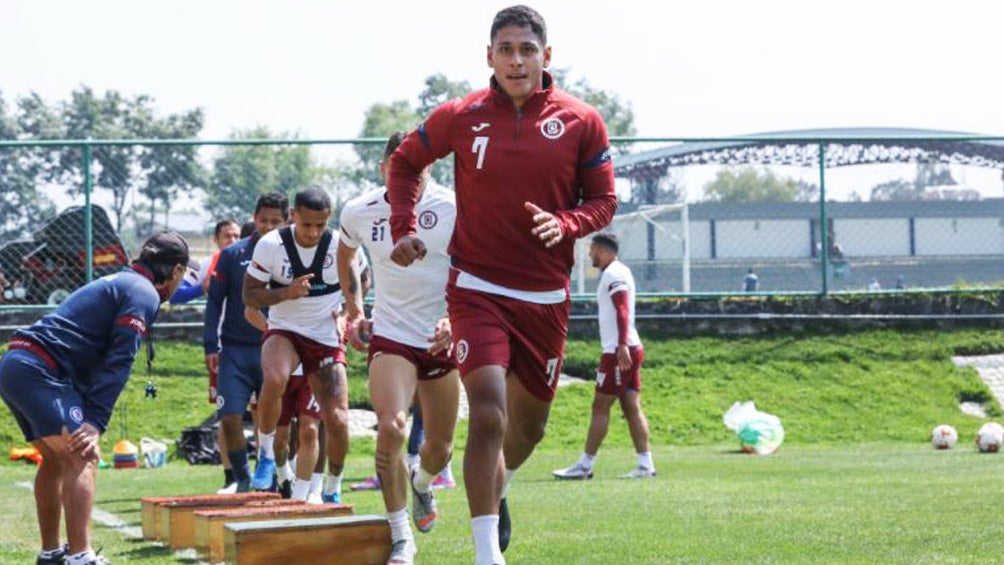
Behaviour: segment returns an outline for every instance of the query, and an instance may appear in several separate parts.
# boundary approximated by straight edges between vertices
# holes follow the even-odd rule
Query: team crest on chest
[[[431,229],[437,225],[438,221],[438,216],[434,211],[430,210],[426,210],[421,213],[418,218],[418,222],[421,228],[426,229]]]
[[[326,254],[324,259],[323,266],[325,268],[330,268],[334,263],[334,258],[332,254],[328,253],[329,254]]]
[[[541,134],[548,139],[555,140],[563,136],[565,132],[565,125],[558,117],[551,117],[542,122],[540,128]]]

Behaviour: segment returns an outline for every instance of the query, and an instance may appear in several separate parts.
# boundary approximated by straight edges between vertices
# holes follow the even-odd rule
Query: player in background
[[[407,517],[408,470],[402,451],[406,436],[406,419],[416,391],[424,411],[425,441],[421,444],[419,466],[411,471],[414,522],[419,531],[430,532],[436,521],[437,509],[430,483],[449,465],[458,406],[459,386],[455,361],[451,354],[451,334],[446,312],[445,291],[450,259],[446,251],[454,227],[456,207],[453,191],[430,182],[430,167],[422,171],[415,212],[418,216],[418,233],[426,244],[427,253],[422,262],[406,269],[390,259],[394,246],[388,224],[391,210],[383,187],[365,193],[347,202],[341,214],[338,259],[340,280],[345,293],[351,345],[362,351],[368,351],[370,396],[378,421],[375,463],[391,528],[393,548],[388,563],[413,563],[417,549]],[[363,298],[351,267],[361,245],[372,258],[376,290],[371,322],[363,319]],[[407,134],[398,131],[389,137],[380,166],[381,178],[386,178],[387,160]],[[367,347],[358,336],[369,336]]]
[[[554,476],[559,479],[590,479],[593,475],[593,465],[599,448],[608,431],[610,409],[615,401],[619,401],[637,454],[637,467],[621,478],[643,478],[654,477],[656,473],[649,446],[649,426],[641,406],[641,368],[644,358],[644,349],[635,326],[635,282],[630,269],[618,260],[619,242],[615,234],[605,232],[594,235],[590,248],[591,264],[602,272],[597,289],[597,300],[602,353],[597,373],[596,386],[590,426],[585,444],[585,450],[577,463],[571,467],[553,471]]]
[[[264,381],[258,403],[260,452],[251,487],[262,490],[270,488],[275,472],[274,436],[281,410],[281,398],[291,373],[301,362],[315,399],[319,403],[325,427],[329,472],[322,495],[325,502],[340,502],[343,465],[348,448],[348,400],[344,352],[334,316],[340,308],[340,290],[335,259],[337,238],[327,226],[331,213],[331,200],[322,189],[310,188],[295,194],[292,224],[274,231],[261,238],[245,275],[243,293],[245,305],[254,308],[269,307],[268,330],[264,336],[261,359]]]
[[[428,251],[418,232],[416,211],[422,171],[434,161],[454,153],[458,218],[448,252],[453,260],[446,294],[457,359],[470,405],[470,423],[464,468],[477,563],[504,563],[502,552],[508,544],[511,528],[506,497],[510,480],[543,436],[562,363],[570,308],[569,287],[575,240],[609,225],[616,208],[613,171],[605,124],[596,109],[557,88],[546,68],[552,59],[543,18],[531,8],[516,6],[499,11],[492,23],[486,61],[493,71],[490,87],[439,106],[421,126],[406,139],[391,158],[388,183],[395,261],[404,266],[419,262]]]
[[[95,473],[100,456],[99,439],[106,428],[116,402],[127,381],[138,350],[161,306],[178,289],[189,262],[189,249],[184,239],[171,231],[149,237],[131,267],[96,280],[76,290],[52,312],[28,328],[15,331],[0,362],[0,394],[27,439],[44,457],[35,476],[34,491],[42,547],[37,564],[103,564],[109,561],[95,554],[90,543],[90,519],[95,493]],[[65,515],[68,549],[64,550],[60,540],[60,515]]]
[[[220,445],[221,452],[225,450],[231,465],[231,482],[220,492],[245,492],[250,489],[250,473],[243,427],[243,417],[248,405],[261,389],[263,377],[261,367],[261,341],[263,332],[247,321],[242,296],[245,273],[260,239],[284,223],[289,215],[288,199],[280,193],[268,193],[258,197],[253,217],[255,233],[222,250],[210,280],[204,317],[204,330],[203,341],[206,367],[213,373],[218,373],[216,402],[221,431],[224,438]]]

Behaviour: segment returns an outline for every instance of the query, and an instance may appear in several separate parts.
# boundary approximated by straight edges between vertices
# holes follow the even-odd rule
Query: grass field
[[[997,504],[1004,464],[1004,455],[977,455],[970,438],[985,420],[961,414],[959,400],[981,401],[994,417],[1002,412],[974,371],[952,366],[950,355],[1004,352],[1004,331],[948,331],[874,331],[840,335],[779,336],[737,339],[709,338],[648,342],[643,386],[659,477],[651,481],[629,482],[614,478],[634,465],[624,421],[614,418],[592,482],[568,484],[552,481],[549,470],[571,464],[582,448],[593,390],[588,385],[572,386],[559,391],[546,438],[518,476],[511,495],[515,532],[509,556],[512,563],[819,562],[864,563],[1004,563],[1004,538],[1000,534]],[[195,425],[209,415],[200,349],[192,345],[159,343],[156,382],[162,394],[155,400],[144,399],[145,372],[136,374],[122,400],[129,405],[129,435],[176,438],[181,427]],[[203,493],[215,489],[222,477],[218,467],[193,467],[173,459],[166,469],[142,471],[101,471],[97,506],[138,525],[140,495]],[[37,545],[31,493],[13,484],[31,480],[33,468],[16,464],[0,465],[0,485],[7,508],[0,534],[0,563],[30,562]],[[782,418],[788,435],[780,453],[760,458],[738,454],[732,434],[721,424],[721,415],[735,400],[749,400]],[[434,533],[419,538],[423,563],[467,563],[472,560],[465,497],[461,488],[439,496],[444,517]],[[126,538],[116,531],[97,526],[97,539],[113,562],[137,559],[152,563],[184,563],[165,549]],[[596,342],[570,342],[565,372],[586,376],[593,372],[598,350]],[[951,452],[936,452],[926,443],[932,426],[949,422],[959,430],[961,445]],[[355,441],[346,473],[360,479],[372,471],[372,440]],[[374,493],[347,494],[359,513],[382,513],[379,496]],[[0,445],[20,445],[20,438],[8,413],[0,409]],[[353,403],[366,404],[365,380],[355,368],[350,379]],[[104,442],[108,454],[122,422],[119,409]],[[458,445],[464,445],[466,426],[458,426]]]

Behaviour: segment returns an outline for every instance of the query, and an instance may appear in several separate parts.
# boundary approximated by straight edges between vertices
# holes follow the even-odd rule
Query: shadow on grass
[[[153,544],[141,539],[129,539],[128,542],[136,546],[121,553],[120,555],[130,560],[142,560],[154,558],[169,558],[175,555],[175,550],[171,549],[170,547],[158,544]],[[200,559],[194,558],[182,557],[178,557],[174,560],[178,563],[199,563]]]

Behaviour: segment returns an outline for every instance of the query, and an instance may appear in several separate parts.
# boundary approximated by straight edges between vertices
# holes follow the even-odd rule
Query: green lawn
[[[571,464],[582,449],[593,389],[585,384],[560,390],[545,439],[519,476],[511,492],[516,536],[509,555],[513,563],[816,562],[947,562],[982,563],[1004,561],[996,504],[1004,456],[977,454],[971,440],[984,419],[962,415],[960,400],[978,401],[997,419],[1002,411],[973,370],[953,367],[950,355],[1004,352],[1004,332],[987,330],[898,332],[885,330],[833,335],[784,335],[750,338],[698,338],[647,342],[643,389],[659,476],[653,481],[627,482],[614,478],[635,464],[623,419],[614,418],[592,482],[570,484],[553,482],[549,470]],[[198,424],[210,414],[199,346],[160,342],[154,379],[161,392],[156,400],[143,399],[146,369],[138,365],[103,443],[106,455],[119,434],[127,404],[129,437],[177,438],[181,428]],[[139,496],[209,492],[222,478],[218,467],[191,467],[175,458],[166,469],[150,471],[101,471],[98,506],[133,524],[139,524]],[[30,493],[11,485],[32,478],[32,468],[18,464],[0,465],[0,488],[8,507],[0,534],[0,563],[30,561],[37,542]],[[720,418],[733,401],[750,399],[785,422],[786,442],[778,454],[761,458],[736,454],[737,443]],[[435,533],[419,538],[424,563],[468,563],[472,559],[465,499],[461,489],[440,496],[444,516]],[[98,542],[114,562],[142,557],[152,563],[177,563],[170,552],[98,527]],[[566,373],[591,376],[599,352],[597,342],[575,341],[569,343]],[[926,441],[937,423],[952,423],[960,433],[960,445],[951,452],[935,452]],[[354,442],[347,474],[360,479],[372,471],[372,439]],[[361,357],[351,357],[350,386],[353,404],[366,405],[366,382],[359,368]],[[21,439],[9,413],[0,409],[0,446],[21,445]],[[348,495],[360,513],[383,512],[379,498],[374,492]],[[457,444],[463,446],[467,426],[458,425]]]

